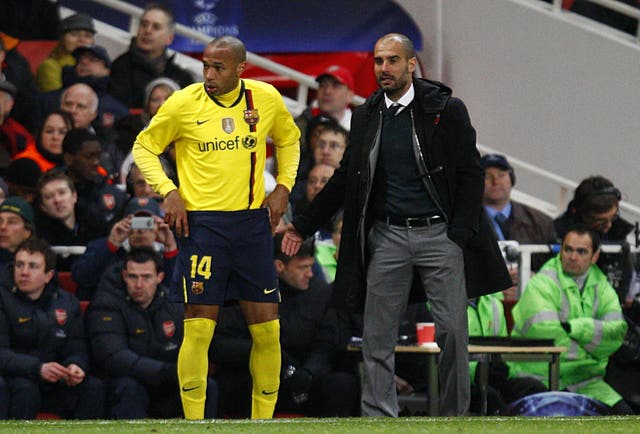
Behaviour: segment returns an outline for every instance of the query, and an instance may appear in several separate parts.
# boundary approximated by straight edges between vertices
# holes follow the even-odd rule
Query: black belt
[[[438,223],[442,223],[446,221],[443,216],[435,215],[437,216],[423,217],[393,217],[395,216],[378,217],[377,219],[384,222],[388,225],[404,227],[410,228],[413,227],[428,227]]]

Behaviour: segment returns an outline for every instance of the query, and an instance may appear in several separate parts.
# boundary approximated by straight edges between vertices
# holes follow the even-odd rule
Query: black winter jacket
[[[160,285],[150,306],[143,309],[128,296],[125,284],[121,276],[122,264],[116,264],[106,272],[87,311],[87,326],[93,357],[101,374],[115,377],[122,376],[131,376],[148,385],[158,385],[168,383],[178,384],[176,366],[178,353],[183,337],[184,308],[182,304],[169,303],[166,298],[166,288]]]

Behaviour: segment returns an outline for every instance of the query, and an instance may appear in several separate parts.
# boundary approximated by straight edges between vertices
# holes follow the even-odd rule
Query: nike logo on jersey
[[[267,295],[272,293],[277,290],[277,288],[273,288],[271,289],[264,289],[264,294]]]
[[[270,391],[263,390],[262,393],[264,395],[269,395],[274,394],[278,392],[278,390]]]
[[[182,391],[185,392],[191,391],[199,388],[201,386],[194,386],[196,387],[185,388],[187,387],[182,387]]]
[[[197,125],[201,125],[209,121],[208,119],[206,120],[196,120]]]
[[[29,317],[19,317],[18,319],[18,323],[21,324],[25,323],[31,320],[31,318]]]

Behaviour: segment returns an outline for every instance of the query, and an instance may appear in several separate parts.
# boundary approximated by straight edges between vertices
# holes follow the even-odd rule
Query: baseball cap
[[[105,48],[101,46],[97,45],[91,45],[87,46],[81,46],[75,49],[72,53],[73,57],[78,61],[82,54],[89,52],[96,56],[104,62],[107,68],[111,68],[111,60]]]
[[[337,65],[330,65],[326,70],[321,73],[315,78],[318,83],[322,78],[329,76],[333,78],[340,83],[345,84],[349,89],[354,90],[354,80],[350,70],[344,67]]]
[[[34,224],[34,212],[31,206],[26,200],[19,196],[9,196],[0,206],[0,212],[10,212],[18,215],[23,218],[26,223]]]
[[[96,32],[93,20],[90,16],[83,14],[74,14],[63,19],[60,23],[59,32],[61,35],[67,32],[74,30],[87,30],[95,34]]]
[[[480,163],[483,169],[489,167],[497,167],[501,169],[509,171],[513,171],[512,167],[505,156],[500,154],[486,154],[481,158]]]
[[[158,204],[153,198],[143,197],[134,197],[129,200],[125,209],[125,215],[131,214],[135,216],[159,216],[161,212]]]
[[[0,91],[4,91],[8,93],[15,99],[17,94],[17,89],[15,85],[9,81],[5,80],[0,80]]]

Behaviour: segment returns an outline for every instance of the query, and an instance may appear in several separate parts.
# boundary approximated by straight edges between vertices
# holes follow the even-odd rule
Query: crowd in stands
[[[96,27],[90,16],[74,14],[58,22],[58,43],[33,75],[26,60],[14,49],[20,41],[11,33],[0,33],[0,375],[0,419],[33,419],[42,411],[77,419],[115,418],[182,417],[175,362],[183,335],[184,306],[167,301],[179,246],[174,233],[163,219],[162,197],[153,191],[133,162],[130,152],[135,138],[171,94],[194,81],[189,72],[180,68],[166,51],[174,37],[173,13],[161,5],[148,5],[128,51],[113,61],[104,47],[95,44]],[[601,175],[583,179],[566,211],[554,220],[540,211],[510,199],[516,180],[514,169],[503,155],[489,154],[480,160],[485,173],[484,207],[498,240],[513,240],[525,244],[560,244],[560,252],[534,256],[531,269],[536,273],[519,298],[517,265],[511,267],[512,289],[470,300],[468,310],[470,336],[510,336],[507,311],[513,306],[513,336],[547,338],[570,349],[561,360],[560,388],[599,399],[617,414],[638,413],[640,400],[607,384],[608,378],[625,378],[614,359],[639,308],[635,293],[637,261],[626,240],[634,225],[619,217],[622,192]],[[356,355],[345,351],[352,337],[362,335],[362,317],[347,310],[332,288],[339,252],[342,217],[341,213],[305,242],[294,258],[283,254],[276,235],[274,258],[282,299],[280,307],[282,358],[281,388],[276,411],[311,416],[359,416],[360,383]],[[349,70],[336,64],[317,76],[317,99],[295,120],[301,131],[301,159],[284,224],[307,207],[339,167],[349,139],[354,80]],[[250,416],[251,378],[248,367],[252,339],[238,306],[224,306],[212,349],[205,418]],[[489,414],[508,414],[508,405],[525,396],[549,390],[542,364],[494,363],[489,368]],[[396,384],[399,396],[427,390],[425,364],[398,358]],[[428,305],[409,305],[402,335],[415,337],[415,323],[429,318]],[[162,156],[163,170],[178,184],[174,153],[171,149]],[[84,246],[81,255],[56,255],[51,246]],[[598,247],[608,242],[624,246],[619,254],[602,254]],[[67,291],[59,274],[70,274],[78,289]],[[478,412],[478,396],[473,395],[471,412]],[[475,383],[475,365],[470,365],[471,379]]]

